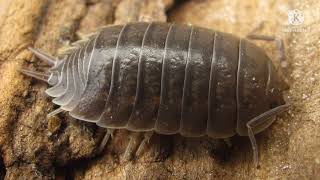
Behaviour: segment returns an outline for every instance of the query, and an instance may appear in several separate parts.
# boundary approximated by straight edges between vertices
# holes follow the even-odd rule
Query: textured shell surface
[[[47,94],[55,99],[51,100],[76,119],[93,122],[102,127],[114,129],[120,129],[124,128],[133,131],[155,131],[161,134],[172,134],[179,133],[185,136],[190,136],[194,137],[206,135],[215,138],[223,138],[232,136],[236,134],[247,135],[246,123],[251,119],[271,109],[274,104],[279,105],[284,104],[280,82],[272,63],[266,54],[258,47],[248,41],[229,34],[194,26],[154,22],[150,23],[139,22],[120,25],[109,26],[103,29],[76,48],[65,55],[65,58],[50,69],[51,75],[49,80],[50,88],[46,90]],[[255,132],[261,131],[271,124],[270,120],[258,128]]]

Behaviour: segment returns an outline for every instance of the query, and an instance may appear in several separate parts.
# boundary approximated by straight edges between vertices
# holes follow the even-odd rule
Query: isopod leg
[[[248,130],[248,135],[252,145],[254,162],[254,163],[258,169],[259,165],[259,160],[258,149],[255,137],[254,136],[255,132],[254,134],[255,127],[257,129],[260,124],[264,124],[266,122],[270,120],[270,118],[278,114],[287,110],[290,106],[289,102],[288,104],[287,102],[286,104],[278,106],[278,107],[271,109],[248,121],[246,125]]]
[[[114,129],[107,129],[107,131],[104,137],[100,143],[98,150],[98,154],[102,153],[102,152],[104,149],[106,145],[110,138],[110,135],[112,138],[114,131]]]
[[[122,159],[123,159],[124,162],[131,160],[132,156],[136,150],[138,145],[139,145],[139,142],[141,142],[141,136],[142,134],[138,132],[132,132],[131,136],[130,134],[130,139],[125,151],[125,152]]]
[[[51,112],[47,115],[47,118],[49,118],[58,114],[64,111],[63,109],[59,108]]]
[[[124,161],[128,161],[131,160],[133,154],[135,154],[135,158],[136,157],[140,156],[143,151],[144,150],[146,145],[149,141],[153,134],[153,131],[149,131],[144,133],[144,136],[143,140],[140,139],[142,139],[142,135],[143,133],[133,132],[131,136],[130,135],[130,140],[125,151],[123,158]]]
[[[153,134],[153,131],[149,131],[144,133],[144,138],[141,142],[135,154],[136,157],[139,157],[142,153],[146,146]]]
[[[223,140],[225,143],[229,148],[232,147],[232,143],[230,139],[231,138],[224,138]]]

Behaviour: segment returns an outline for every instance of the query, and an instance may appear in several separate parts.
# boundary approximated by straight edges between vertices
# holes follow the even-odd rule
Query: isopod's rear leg
[[[57,61],[56,62],[55,58],[46,53],[41,51],[42,50],[35,49],[31,47],[28,47],[29,50],[37,57],[41,60],[47,63],[48,65],[53,66],[55,65]],[[49,76],[48,74],[39,72],[33,71],[29,69],[22,68],[20,71],[22,73],[26,75],[46,82],[48,83],[50,74]]]
[[[47,63],[48,65],[53,66],[54,66],[56,62],[55,58],[44,52],[38,49],[35,49],[31,47],[28,47],[29,50],[37,57],[41,60]]]
[[[20,72],[26,75],[34,78],[48,83],[49,75],[44,73],[34,71],[27,69],[24,68],[20,69]]]
[[[48,65],[53,66],[54,66],[56,62],[54,58],[49,55],[45,53],[40,50],[32,48],[33,47],[28,47],[28,51],[29,50],[37,57],[41,60],[47,63]],[[27,69],[23,68],[19,71],[22,73],[26,75],[48,83],[49,75],[44,73],[34,71]]]
[[[125,151],[124,156],[123,154],[122,160],[125,162],[131,160],[133,153],[136,151],[139,144],[140,141],[141,143],[141,137],[142,133],[136,132],[132,132],[130,135],[130,139]]]
[[[62,112],[63,112],[65,111],[61,108],[57,108],[59,109],[56,109],[48,114],[47,117],[48,118],[52,117]]]
[[[45,62],[49,65],[52,66],[56,65],[57,62],[55,58],[44,52],[38,49],[32,48],[33,47],[28,47],[28,51],[29,49],[36,57]],[[20,72],[28,76],[32,77],[50,84],[49,79],[50,79],[50,75],[45,73],[33,71],[29,69],[23,68],[19,70],[21,71]],[[48,118],[60,113],[64,111],[60,108],[58,108],[47,115]]]
[[[145,148],[146,145],[149,141],[153,134],[153,131],[150,131],[142,133],[134,132],[133,131],[132,136],[130,136],[130,140],[128,144],[124,154],[123,159],[125,161],[131,160],[132,156],[135,155],[135,157],[139,157],[142,153]],[[143,138],[142,136],[143,134]]]
[[[224,142],[229,148],[232,147],[232,143],[230,139],[231,138],[224,138],[223,140]]]
[[[148,131],[150,132],[145,132],[144,134],[144,138],[141,142],[135,154],[136,157],[139,157],[141,155],[145,148],[147,144],[148,143],[149,143],[151,136],[152,138],[153,132],[154,131]]]
[[[257,168],[259,167],[259,160],[258,149],[257,144],[255,139],[254,134],[255,129],[258,129],[259,125],[261,125],[271,120],[270,118],[278,114],[287,110],[290,106],[289,102],[288,104],[287,102],[286,104],[278,106],[263,113],[247,122],[246,126],[247,126],[248,131],[248,135],[252,145],[254,162]]]

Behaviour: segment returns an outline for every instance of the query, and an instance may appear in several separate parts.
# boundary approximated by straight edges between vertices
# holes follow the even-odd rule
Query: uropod
[[[49,114],[51,116],[66,110],[71,116],[77,119],[94,123],[109,130],[101,145],[105,145],[111,132],[116,129],[126,129],[130,131],[146,132],[145,139],[141,142],[138,152],[154,131],[160,134],[180,134],[187,137],[198,137],[207,135],[212,138],[227,138],[237,134],[241,136],[249,136],[253,148],[254,160],[258,166],[258,151],[254,135],[264,130],[274,122],[274,116],[288,109],[289,105],[283,98],[285,83],[278,75],[273,64],[264,51],[247,40],[225,33],[195,26],[170,23],[150,22],[138,22],[121,25],[115,25],[104,27],[98,32],[83,40],[76,42],[74,47],[59,55],[60,61],[39,50],[29,48],[38,58],[45,61],[52,66],[46,74],[24,69],[20,71],[25,74],[47,82],[51,87],[46,90],[47,94],[53,98],[52,102],[61,107]]]

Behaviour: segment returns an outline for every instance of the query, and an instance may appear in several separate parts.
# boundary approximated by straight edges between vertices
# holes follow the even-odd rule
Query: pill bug
[[[76,46],[59,55],[61,60],[57,61],[49,55],[39,50],[29,48],[36,56],[52,65],[47,74],[22,69],[21,73],[46,81],[51,87],[45,91],[60,108],[49,115],[53,115],[65,110],[74,118],[95,123],[99,126],[110,129],[126,129],[131,131],[146,132],[154,131],[160,134],[174,134],[179,133],[183,136],[196,137],[207,135],[213,138],[226,138],[237,134],[241,136],[249,136],[254,150],[254,161],[258,162],[257,148],[254,135],[266,129],[275,119],[270,118],[288,109],[289,104],[284,101],[282,93],[284,91],[282,79],[278,76],[273,64],[266,54],[257,46],[245,39],[236,37],[230,34],[199,27],[187,25],[154,22],[150,23],[138,22],[122,25],[114,25],[103,28],[97,33],[84,40],[77,42]]]

